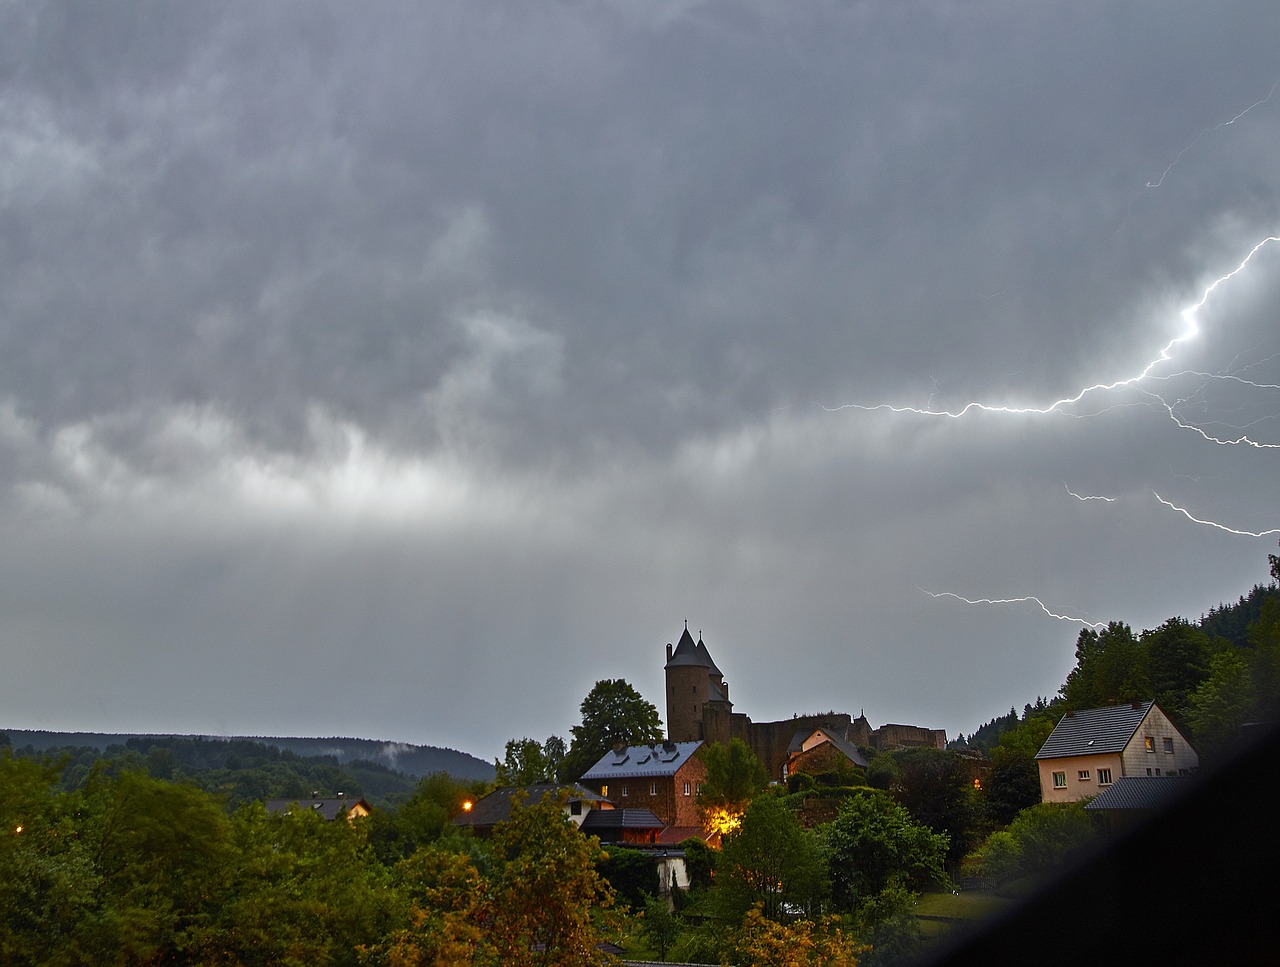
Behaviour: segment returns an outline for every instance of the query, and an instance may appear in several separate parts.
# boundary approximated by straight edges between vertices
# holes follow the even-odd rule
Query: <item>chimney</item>
[[[667,643],[666,648],[667,662],[671,662],[673,651],[673,646],[671,643]]]

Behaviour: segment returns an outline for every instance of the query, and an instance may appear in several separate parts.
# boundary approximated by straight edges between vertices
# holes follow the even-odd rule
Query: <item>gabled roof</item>
[[[564,785],[548,783],[525,786],[514,786],[500,787],[477,801],[469,811],[461,813],[453,820],[456,826],[491,826],[510,819],[512,802],[518,792],[524,794],[524,804],[530,806],[539,803],[549,793],[553,796],[563,789],[569,793],[568,801],[607,802],[603,797],[577,784]]]
[[[1085,805],[1085,811],[1139,810],[1146,811],[1160,808],[1188,788],[1188,778],[1179,776],[1127,776],[1120,779]]]
[[[591,809],[584,818],[580,828],[585,832],[593,833],[605,830],[662,829],[666,826],[652,811],[646,808],[622,808],[618,809]]]
[[[1036,759],[1121,752],[1132,738],[1143,720],[1154,706],[1154,702],[1132,704],[1069,712],[1060,720],[1037,754]]]
[[[581,777],[581,781],[595,781],[608,782],[616,779],[672,776],[683,767],[702,744],[701,740],[685,742],[666,742],[658,744],[630,746],[620,751],[612,751],[603,756]]]
[[[826,728],[822,727],[815,729],[806,729],[798,730],[793,737],[787,751],[789,756],[797,754],[803,750],[803,744],[815,734],[821,733],[825,739],[857,766],[866,767],[868,764],[854,744],[846,741]]]

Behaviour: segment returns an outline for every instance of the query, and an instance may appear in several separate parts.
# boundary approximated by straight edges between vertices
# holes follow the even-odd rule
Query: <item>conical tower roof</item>
[[[711,666],[709,655],[705,655],[705,645],[701,653],[690,634],[687,625],[669,660],[664,667],[668,668],[684,666]]]
[[[712,674],[718,677],[723,677],[722,673],[715,664],[700,634],[696,646],[697,653]]]

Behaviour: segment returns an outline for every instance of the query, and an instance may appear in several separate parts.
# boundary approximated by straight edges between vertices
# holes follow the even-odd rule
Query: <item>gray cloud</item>
[[[918,589],[981,598],[1037,594],[1069,614],[1149,625],[1230,599],[1264,576],[1268,542],[1202,528],[1159,503],[1152,492],[1247,531],[1273,528],[1274,449],[1220,446],[1172,423],[1161,399],[1210,432],[1276,443],[1276,252],[1268,249],[1200,312],[1202,334],[1140,387],[1092,395],[1068,414],[934,418],[835,407],[850,403],[957,409],[969,400],[1035,406],[1137,373],[1181,329],[1180,311],[1280,225],[1274,3],[1037,9],[1008,4],[543,4],[489,4],[225,6],[23,4],[0,13],[0,513],[9,540],[0,560],[0,639],[12,660],[0,693],[17,726],[357,734],[454,744],[490,756],[508,735],[565,732],[593,680],[623,675],[656,698],[661,649],[687,619],[703,628],[742,708],[758,718],[818,707],[866,707],[868,716],[966,730],[1061,683],[1078,629],[1027,606],[965,606]],[[1067,490],[1117,498],[1083,503]]]

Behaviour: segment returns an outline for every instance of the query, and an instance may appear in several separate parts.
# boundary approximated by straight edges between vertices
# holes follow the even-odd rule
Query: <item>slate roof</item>
[[[686,627],[670,658],[664,667],[668,668],[680,666],[692,666],[715,667],[709,664],[710,659],[704,645],[701,653]]]
[[[723,677],[721,672],[712,659],[706,646],[700,634],[695,647],[698,655],[711,673],[718,677]]]
[[[455,817],[454,824],[461,826],[491,826],[510,819],[512,801],[517,793],[525,793],[524,805],[538,804],[548,792],[554,795],[562,789],[569,791],[569,801],[608,802],[605,798],[577,784],[565,785],[548,783],[525,786],[514,786],[500,787],[474,803],[472,809]]]
[[[609,782],[616,779],[672,776],[683,767],[702,744],[699,740],[686,742],[665,742],[661,744],[630,746],[620,752],[610,751],[599,760],[581,777],[582,781],[598,781]]]
[[[1137,810],[1146,811],[1161,808],[1187,788],[1188,778],[1179,776],[1126,776],[1118,779],[1109,787],[1085,805],[1085,811]]]
[[[581,828],[584,832],[592,833],[607,830],[634,829],[663,829],[666,825],[648,808],[618,808],[616,809],[591,809],[584,818]]]
[[[854,744],[846,741],[829,730],[821,727],[817,729],[803,729],[796,732],[787,750],[788,756],[794,755],[802,751],[804,742],[817,732],[822,733],[831,744],[853,762],[857,766],[866,767],[868,764]]]
[[[1066,715],[1060,720],[1037,754],[1036,759],[1043,759],[1092,754],[1121,752],[1132,738],[1143,720],[1154,706],[1154,701],[1132,705],[1125,705],[1077,711]]]

